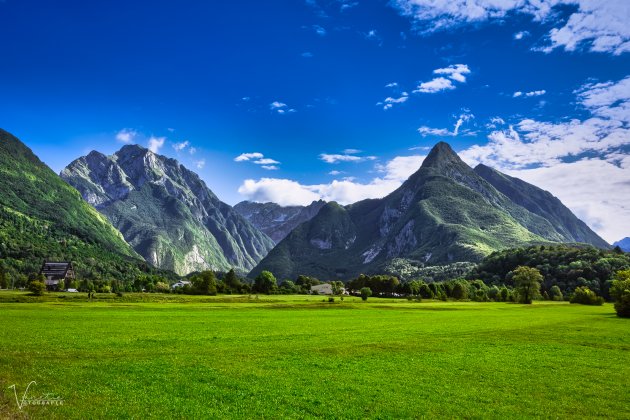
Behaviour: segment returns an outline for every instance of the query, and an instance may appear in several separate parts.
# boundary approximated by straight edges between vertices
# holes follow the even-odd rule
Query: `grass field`
[[[191,418],[221,417],[292,418],[317,417],[341,418],[460,417],[509,418],[537,417],[569,418],[591,417],[630,418],[630,320],[617,318],[611,305],[592,307],[562,303],[538,303],[531,306],[499,303],[410,302],[403,300],[370,298],[366,304],[352,298],[331,304],[309,296],[237,297],[199,297],[127,295],[123,298],[86,302],[85,294],[61,298],[51,294],[39,303],[6,303],[12,300],[33,300],[12,292],[1,292],[0,301],[0,386],[0,417],[33,418]],[[11,386],[15,384],[20,398],[31,380],[30,397],[50,393],[63,397],[63,406],[27,406],[19,411]]]

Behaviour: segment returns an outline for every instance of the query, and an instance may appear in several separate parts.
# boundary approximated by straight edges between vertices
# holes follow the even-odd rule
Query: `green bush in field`
[[[38,281],[33,281],[29,284],[28,288],[34,295],[38,296],[42,296],[46,290],[46,286],[44,282]]]
[[[564,299],[563,295],[560,289],[557,285],[554,285],[550,290],[550,296],[551,300],[556,301],[563,301]]]
[[[363,301],[367,301],[368,297],[372,296],[372,292],[370,288],[368,287],[364,287],[360,289],[360,294]]]
[[[596,305],[600,306],[604,303],[604,299],[602,297],[595,295],[597,294],[585,286],[577,287],[570,300],[571,303],[575,303],[587,305]]]
[[[630,270],[622,270],[615,273],[610,291],[611,295],[615,300],[615,305],[614,305],[617,315],[620,317],[630,318]]]

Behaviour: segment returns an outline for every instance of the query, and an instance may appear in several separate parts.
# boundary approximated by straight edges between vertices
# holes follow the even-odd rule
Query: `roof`
[[[54,262],[44,261],[41,268],[40,273],[44,275],[47,279],[50,278],[50,280],[56,280],[65,279],[67,276],[69,271],[73,271],[71,262]]]

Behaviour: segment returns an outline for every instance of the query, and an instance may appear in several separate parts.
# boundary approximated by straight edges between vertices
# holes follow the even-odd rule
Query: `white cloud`
[[[333,170],[328,173],[329,175],[336,176],[340,175],[344,173],[343,171]]]
[[[197,151],[198,150],[194,147],[190,147],[189,150],[189,154],[194,155]]]
[[[362,34],[365,39],[367,40],[376,42],[379,46],[382,45],[382,39],[381,37],[376,30],[371,30],[366,33]]]
[[[406,92],[402,92],[401,96],[397,98],[389,97],[385,98],[383,102],[379,102],[375,105],[382,105],[384,110],[387,110],[392,108],[394,104],[400,104],[406,102],[408,99],[408,93]]]
[[[515,98],[524,96],[526,97],[530,97],[541,96],[546,94],[546,90],[534,90],[536,91],[524,92],[518,91],[514,92],[513,97]]]
[[[326,29],[319,25],[313,25],[312,27],[315,32],[319,35],[321,36],[325,36],[327,32]]]
[[[529,36],[531,34],[527,31],[521,31],[514,34],[514,39],[517,40],[521,40],[524,38]]]
[[[456,64],[443,68],[436,69],[432,72],[437,75],[443,75],[447,77],[440,76],[435,78],[430,81],[421,83],[413,93],[434,93],[447,90],[452,90],[456,88],[452,81],[462,83],[466,82],[466,75],[471,73],[471,72],[468,66],[464,64]]]
[[[349,148],[348,149],[344,149],[343,152],[345,154],[357,154],[362,152],[362,150]]]
[[[296,112],[296,110],[292,108],[288,108],[287,104],[277,101],[273,101],[275,102],[270,103],[269,108],[270,106],[270,110],[277,112],[279,114],[292,113]]]
[[[184,149],[189,146],[189,142],[187,141],[182,141],[184,142],[175,143],[173,144],[173,148],[178,152],[183,150]]]
[[[316,200],[336,201],[342,204],[350,204],[368,198],[378,198],[383,197],[395,190],[412,174],[418,170],[425,156],[404,156],[397,157],[378,167],[383,176],[377,177],[366,183],[355,182],[353,177],[349,177],[342,180],[334,180],[327,184],[305,185],[292,180],[272,178],[263,178],[257,181],[251,179],[245,180],[237,191],[250,201],[265,202],[272,201],[284,206],[289,205],[307,205]],[[332,175],[338,175],[342,172],[332,171]]]
[[[434,93],[447,90],[452,90],[456,88],[450,80],[443,77],[439,77],[427,82],[422,82],[413,93]]]
[[[264,157],[265,156],[261,153],[257,152],[254,152],[250,153],[244,153],[234,158],[234,162],[239,162],[248,161],[252,159],[260,159]]]
[[[447,75],[447,77],[455,81],[462,83],[466,82],[465,74],[470,74],[471,72],[468,66],[464,64],[454,64],[456,65],[451,65],[446,68],[442,68],[434,70],[433,73],[436,74]]]
[[[273,159],[267,158],[262,158],[254,161],[252,162],[259,165],[273,165],[281,163]]]
[[[202,169],[205,165],[206,162],[205,159],[201,159],[199,160],[195,160],[194,162],[195,166],[199,169]]]
[[[159,151],[163,146],[166,139],[165,137],[159,137],[152,136],[149,138],[148,145],[148,149],[155,153],[159,153]]]
[[[134,141],[138,134],[136,130],[130,129],[121,129],[116,135],[116,140],[123,143],[128,144]]]
[[[417,131],[424,137],[428,135],[439,136],[450,136],[454,137],[459,135],[461,126],[465,123],[474,119],[474,115],[465,108],[464,112],[457,117],[457,120],[454,125],[453,131],[443,128],[435,128],[424,126],[419,127]],[[466,130],[465,134],[475,134]]]
[[[398,83],[396,82],[392,82],[387,84],[384,86],[387,88],[394,88],[398,87]]]
[[[427,35],[437,31],[448,30],[467,25],[489,22],[503,22],[514,15],[523,14],[532,16],[535,22],[554,26],[546,36],[547,45],[540,49],[548,53],[556,48],[564,48],[567,52],[589,47],[590,51],[611,53],[617,55],[630,51],[630,25],[627,24],[630,13],[627,0],[392,0],[391,4],[404,16],[408,17],[413,21],[415,29],[422,35]],[[578,6],[565,21],[557,12],[559,6]]]
[[[265,158],[263,154],[258,152],[253,152],[251,153],[244,153],[234,158],[234,162],[245,162],[249,161],[257,165],[260,165],[261,168],[268,170],[278,170],[280,162],[276,160],[269,158]]]
[[[355,156],[359,151],[352,149],[349,150],[354,153],[335,154],[331,154],[323,153],[319,155],[319,159],[327,163],[333,164],[341,162],[358,162],[375,160],[378,158],[375,156]]]
[[[505,130],[492,131],[489,136],[489,142],[484,145],[476,145],[460,153],[463,159],[473,165],[480,162],[509,173],[550,191],[555,195],[606,240],[612,241],[628,235],[623,230],[630,225],[630,156],[627,151],[630,144],[630,76],[621,80],[586,84],[575,92],[580,105],[590,112],[591,116],[582,120],[572,119],[567,121],[549,122],[525,119]]]
[[[594,158],[568,163],[560,163],[550,167],[543,167],[531,169],[508,171],[510,175],[520,178],[550,192],[556,196],[580,218],[606,240],[611,243],[630,234],[630,172],[629,168],[620,167],[605,160]]]

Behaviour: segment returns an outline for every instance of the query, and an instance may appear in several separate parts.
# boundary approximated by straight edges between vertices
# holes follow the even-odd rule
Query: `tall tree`
[[[531,304],[534,298],[540,296],[540,285],[543,280],[543,277],[538,269],[525,266],[518,266],[513,272],[513,280],[519,296],[519,302],[527,304]]]
[[[254,291],[262,293],[269,294],[277,287],[277,282],[275,276],[269,271],[264,270],[255,278]]]

